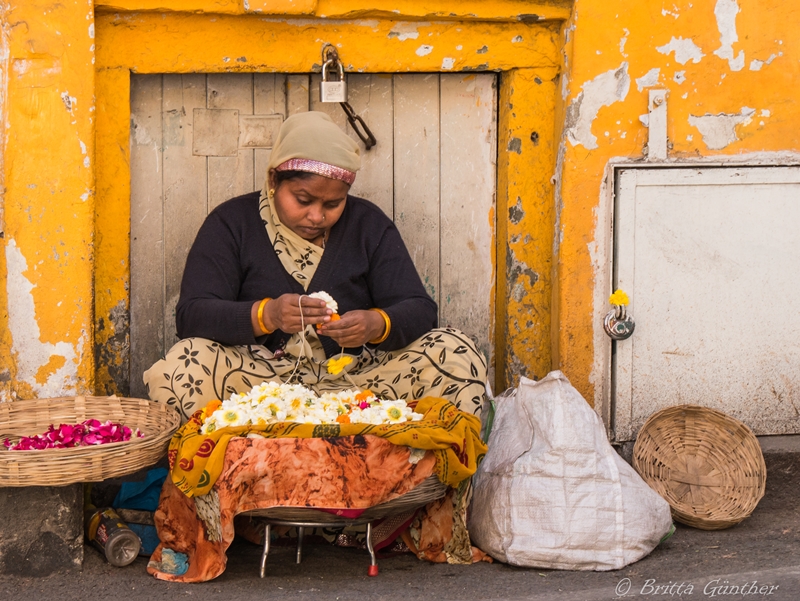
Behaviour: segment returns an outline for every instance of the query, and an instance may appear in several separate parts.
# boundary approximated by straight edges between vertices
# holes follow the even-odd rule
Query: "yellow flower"
[[[353,362],[353,357],[344,355],[336,359],[331,359],[328,361],[327,368],[328,373],[335,375],[340,373],[344,368],[346,366]]]
[[[620,306],[626,306],[629,304],[629,300],[628,296],[623,290],[618,289],[609,297],[609,303],[613,305]]]

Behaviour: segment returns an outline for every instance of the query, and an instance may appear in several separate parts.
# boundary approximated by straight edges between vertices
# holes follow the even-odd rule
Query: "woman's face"
[[[303,239],[314,242],[322,240],[326,232],[338,221],[344,211],[349,185],[344,182],[309,173],[309,177],[286,180],[276,187],[274,185],[274,171],[270,171],[270,187],[274,189],[274,206],[280,221]]]

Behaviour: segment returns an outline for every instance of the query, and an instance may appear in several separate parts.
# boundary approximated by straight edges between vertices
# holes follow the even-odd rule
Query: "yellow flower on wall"
[[[340,373],[344,368],[346,366],[353,362],[353,357],[344,355],[338,358],[329,360],[327,365],[327,369],[328,373],[335,375]]]
[[[623,290],[618,289],[609,297],[609,303],[613,305],[620,306],[626,306],[629,304],[629,300],[628,296]]]

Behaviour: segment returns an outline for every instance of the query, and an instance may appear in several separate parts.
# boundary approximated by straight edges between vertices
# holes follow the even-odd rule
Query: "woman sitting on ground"
[[[322,112],[305,112],[287,118],[272,149],[265,189],[229,200],[210,213],[198,234],[186,262],[175,318],[180,341],[143,376],[151,398],[179,408],[184,421],[212,399],[224,399],[264,381],[299,383],[319,393],[355,388],[368,389],[380,397],[413,400],[427,396],[444,397],[466,412],[478,413],[485,389],[486,363],[468,336],[452,328],[437,328],[437,306],[425,290],[395,225],[370,201],[347,195],[360,164],[359,146]],[[340,371],[331,368],[330,358],[343,352],[354,359]],[[337,314],[322,300],[307,295],[324,290],[339,304]]]

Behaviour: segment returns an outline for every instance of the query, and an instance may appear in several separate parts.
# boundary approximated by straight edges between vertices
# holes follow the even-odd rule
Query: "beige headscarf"
[[[351,183],[361,165],[360,150],[356,142],[345,134],[324,112],[302,112],[289,117],[283,124],[273,147],[268,166],[265,184],[260,196],[259,209],[261,217],[276,254],[287,272],[307,290],[309,284],[325,250],[304,239],[279,221],[269,189],[269,171],[273,169],[307,171]]]

